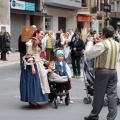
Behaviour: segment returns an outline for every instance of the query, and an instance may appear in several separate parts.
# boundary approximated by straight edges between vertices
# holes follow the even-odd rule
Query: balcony
[[[71,9],[77,9],[81,8],[81,4],[80,0],[44,0],[44,4],[47,5],[57,7]]]
[[[95,7],[91,7],[91,13],[96,13],[98,9],[97,9],[96,5]]]

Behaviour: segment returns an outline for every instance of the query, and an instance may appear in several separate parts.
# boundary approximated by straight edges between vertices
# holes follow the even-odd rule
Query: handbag
[[[75,56],[82,57],[83,56],[83,52],[81,51],[75,51]]]

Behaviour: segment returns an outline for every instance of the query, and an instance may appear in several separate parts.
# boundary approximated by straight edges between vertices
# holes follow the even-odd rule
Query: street
[[[84,85],[83,77],[82,77],[79,79],[72,79],[72,89],[70,92],[71,99],[74,101],[74,104],[70,104],[69,106],[66,106],[65,103],[61,104],[59,104],[58,109],[55,109],[53,104],[48,103],[44,103],[43,108],[41,109],[33,109],[29,108],[28,103],[24,103],[20,101],[19,86],[20,75],[19,58],[17,58],[16,62],[7,64],[7,66],[1,62],[0,65],[0,120],[84,120],[84,116],[90,115],[89,114],[92,108],[91,104],[84,104],[83,102],[83,98],[86,97],[86,91],[83,89],[85,88]],[[104,106],[100,114],[100,120],[106,120],[106,116],[108,112],[108,108]],[[116,119],[117,120],[119,120],[120,118],[120,114],[119,109],[120,111],[120,105],[118,105],[118,115]],[[118,96],[120,96],[120,85],[118,82]],[[120,68],[120,64],[118,64],[118,69]]]

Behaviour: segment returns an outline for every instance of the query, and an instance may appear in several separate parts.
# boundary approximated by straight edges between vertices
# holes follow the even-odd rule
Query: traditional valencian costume
[[[50,93],[49,84],[48,85],[47,74],[47,70],[44,69],[46,68],[44,68],[42,59],[40,57],[40,47],[38,45],[36,46],[33,45],[32,39],[36,39],[37,40],[36,38],[31,38],[26,44],[27,55],[23,57],[24,64],[22,68],[20,80],[20,89],[21,101],[25,102],[29,102],[30,104],[30,102],[34,103],[39,102],[43,102],[48,101],[48,93]],[[28,61],[32,60],[34,64],[34,67],[36,71],[35,75],[32,74],[32,71],[30,62]],[[27,56],[30,54],[33,56],[31,57]]]

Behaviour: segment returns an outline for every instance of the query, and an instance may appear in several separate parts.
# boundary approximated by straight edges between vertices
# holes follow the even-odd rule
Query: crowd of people
[[[119,38],[119,33],[118,36],[118,40],[116,43],[114,28],[111,26],[104,27],[102,30],[102,33],[97,34],[96,31],[89,30],[86,40],[82,40],[82,36],[78,30],[74,32],[70,28],[65,34],[62,28],[56,34],[51,30],[45,33],[42,29],[38,29],[34,24],[33,26],[35,30],[29,41],[24,44],[19,36],[19,49],[21,61],[20,64],[21,70],[20,87],[21,101],[28,102],[31,107],[41,108],[41,105],[37,102],[45,102],[49,101],[49,96],[50,90],[48,80],[48,74],[52,73],[53,68],[60,71],[59,77],[57,77],[61,79],[61,77],[67,76],[68,81],[66,87],[68,91],[71,89],[71,81],[72,77],[78,79],[81,75],[80,60],[84,57],[88,62],[90,67],[95,67],[94,95],[93,104],[93,109],[88,117],[83,118],[86,120],[99,120],[99,114],[101,110],[103,105],[104,95],[107,94],[108,100],[108,107],[109,113],[106,120],[114,120],[117,114],[116,100],[117,88],[117,79],[116,62],[120,51]],[[46,67],[44,65],[45,60],[49,62],[54,61],[52,66]],[[70,62],[72,64],[73,76],[69,66]],[[63,99],[61,96],[59,103],[62,103]],[[74,102],[70,100],[72,104]]]

